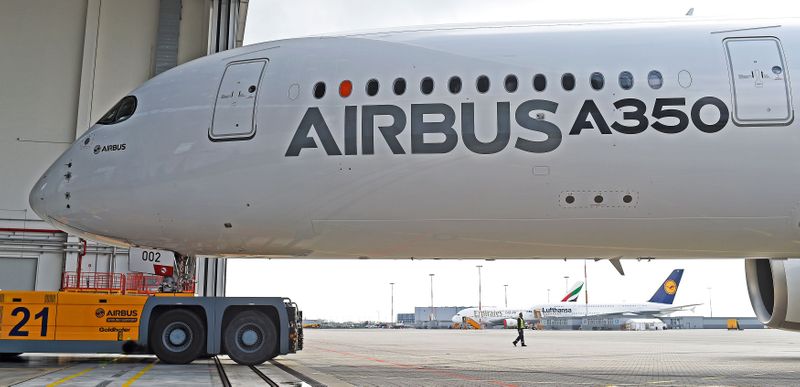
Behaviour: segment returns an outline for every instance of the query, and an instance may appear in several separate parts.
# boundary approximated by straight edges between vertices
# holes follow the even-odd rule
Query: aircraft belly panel
[[[614,256],[637,257],[727,257],[785,255],[795,251],[795,247],[781,244],[785,237],[787,219],[782,217],[770,218],[637,218],[528,219],[448,219],[392,220],[313,220],[314,230],[317,235],[309,246],[314,257],[332,254],[360,257],[383,258],[430,258],[443,257],[488,258],[496,257],[523,258],[595,257]],[[763,251],[752,250],[752,246],[765,246]],[[349,240],[347,245],[340,244],[340,240]],[[347,246],[359,246],[352,249]]]

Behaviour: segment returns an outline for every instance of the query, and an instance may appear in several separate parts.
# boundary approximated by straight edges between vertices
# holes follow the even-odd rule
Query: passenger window
[[[449,79],[448,86],[449,91],[453,94],[458,94],[462,88],[462,84],[461,80],[458,76],[454,76]]]
[[[624,71],[620,73],[619,78],[619,84],[621,88],[625,90],[629,90],[633,87],[634,81],[633,74],[627,71]]]
[[[320,99],[324,97],[326,91],[326,87],[324,82],[319,82],[315,84],[313,91],[314,96],[316,99]]]
[[[431,94],[434,88],[434,82],[432,78],[430,77],[426,77],[422,79],[420,86],[421,92],[426,95]]]
[[[366,87],[366,91],[369,96],[375,96],[378,92],[379,88],[379,84],[377,80],[375,79],[370,79],[367,83]]]
[[[515,75],[511,74],[506,76],[504,84],[505,84],[505,88],[507,92],[512,93],[516,91],[518,87],[518,79]]]
[[[398,78],[394,81],[393,86],[393,90],[395,95],[402,95],[405,93],[406,89],[406,82],[404,78]]]
[[[653,70],[648,75],[648,82],[649,86],[653,89],[660,89],[663,85],[663,79],[662,75],[659,71]]]
[[[484,75],[480,75],[477,80],[476,85],[477,90],[481,93],[485,93],[489,90],[490,86],[490,82],[488,77]]]
[[[569,91],[573,90],[575,86],[575,79],[574,75],[570,73],[567,73],[562,76],[562,86],[564,90]]]
[[[604,77],[601,73],[597,72],[593,72],[595,73],[592,73],[590,79],[591,87],[595,90],[602,90],[604,86]]]
[[[137,106],[137,99],[133,96],[126,96],[107,112],[97,123],[103,125],[112,125],[126,120],[134,114]]]
[[[533,80],[533,85],[535,90],[540,92],[545,90],[546,88],[546,77],[542,74],[536,74]]]

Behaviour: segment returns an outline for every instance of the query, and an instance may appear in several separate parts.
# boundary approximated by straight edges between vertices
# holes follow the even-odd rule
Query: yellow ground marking
[[[159,361],[155,360],[154,362],[145,367],[141,370],[135,375],[123,384],[122,387],[130,387],[135,382],[142,376],[155,366],[154,365]]]
[[[89,368],[75,374],[65,377],[47,385],[47,387],[52,387],[57,386],[75,378],[79,377],[95,369],[94,366],[93,368]]]

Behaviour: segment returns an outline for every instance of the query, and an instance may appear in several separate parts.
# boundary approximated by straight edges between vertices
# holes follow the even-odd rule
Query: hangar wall
[[[55,1],[28,1],[4,3],[4,12],[0,13],[0,36],[3,41],[0,66],[3,82],[0,95],[0,161],[3,165],[0,189],[0,217],[14,219],[36,218],[29,209],[26,192],[49,164],[74,138],[77,103],[76,95],[79,82],[82,53],[74,48],[83,46],[84,22],[86,15],[86,1],[76,0]]]
[[[27,0],[4,3],[0,18],[0,145],[0,243],[0,288],[29,287],[38,290],[55,290],[59,288],[62,269],[75,267],[74,259],[81,247],[78,239],[64,234],[30,230],[51,228],[34,214],[28,205],[28,193],[38,177],[68,145],[128,92],[153,76],[161,1],[175,1],[181,6],[177,58],[179,64],[207,54],[209,45],[209,30],[212,0]],[[119,260],[115,249],[89,244],[91,258],[83,261],[84,270],[108,270]]]

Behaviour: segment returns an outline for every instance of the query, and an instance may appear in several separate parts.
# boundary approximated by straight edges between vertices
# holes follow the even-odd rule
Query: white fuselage
[[[676,308],[672,305],[648,302],[644,303],[618,304],[588,304],[577,302],[561,302],[563,303],[538,304],[529,309],[483,308],[479,312],[478,308],[468,308],[458,312],[453,318],[453,322],[461,322],[463,317],[468,317],[485,325],[502,325],[504,320],[517,318],[521,311],[526,322],[536,320],[535,311],[540,311],[543,318],[556,317],[568,318],[573,317],[581,317],[603,315],[634,315],[661,316],[667,313],[674,312]]]
[[[480,309],[476,308],[467,308],[460,311],[455,315],[453,316],[452,321],[455,323],[462,323],[464,317],[471,319],[483,325],[502,325],[505,320],[515,320],[521,312],[525,321],[532,321],[534,318],[533,309],[519,309],[499,308],[489,307]]]
[[[139,102],[134,115],[119,124],[94,126],[54,163],[31,192],[31,205],[44,219],[80,235],[109,242],[168,249],[188,255],[255,256],[303,256],[325,258],[527,258],[627,257],[800,257],[800,131],[794,121],[793,76],[800,73],[800,25],[796,19],[776,20],[599,23],[439,29],[285,40],[244,47],[193,61],[155,77],[131,93]],[[248,104],[254,105],[252,128],[226,129],[219,122]],[[261,62],[261,73],[223,80],[227,67]],[[767,52],[735,45],[757,36]],[[562,88],[562,76],[568,72],[576,77],[573,91]],[[595,91],[589,80],[594,72],[604,75],[603,88]],[[485,94],[475,89],[479,76],[486,75],[491,85]],[[352,81],[352,94],[345,98],[338,94],[342,80]],[[546,89],[537,92],[532,83],[536,73],[546,77]],[[408,86],[401,96],[393,92],[393,82],[402,77]],[[371,78],[380,83],[376,96],[369,96],[364,89]],[[509,73],[519,80],[513,93],[503,86]],[[463,82],[458,94],[447,89],[453,75]],[[426,76],[435,84],[430,95],[419,90]],[[620,85],[623,71],[634,78],[629,91]],[[326,83],[325,96],[314,98],[316,83]],[[742,65],[750,54],[764,63]]]
[[[617,304],[601,304],[569,303],[545,304],[535,306],[534,309],[541,311],[543,317],[577,317],[603,315],[621,315],[628,314],[658,316],[663,315],[665,310],[674,311],[675,307],[672,305],[647,302],[645,303]]]

